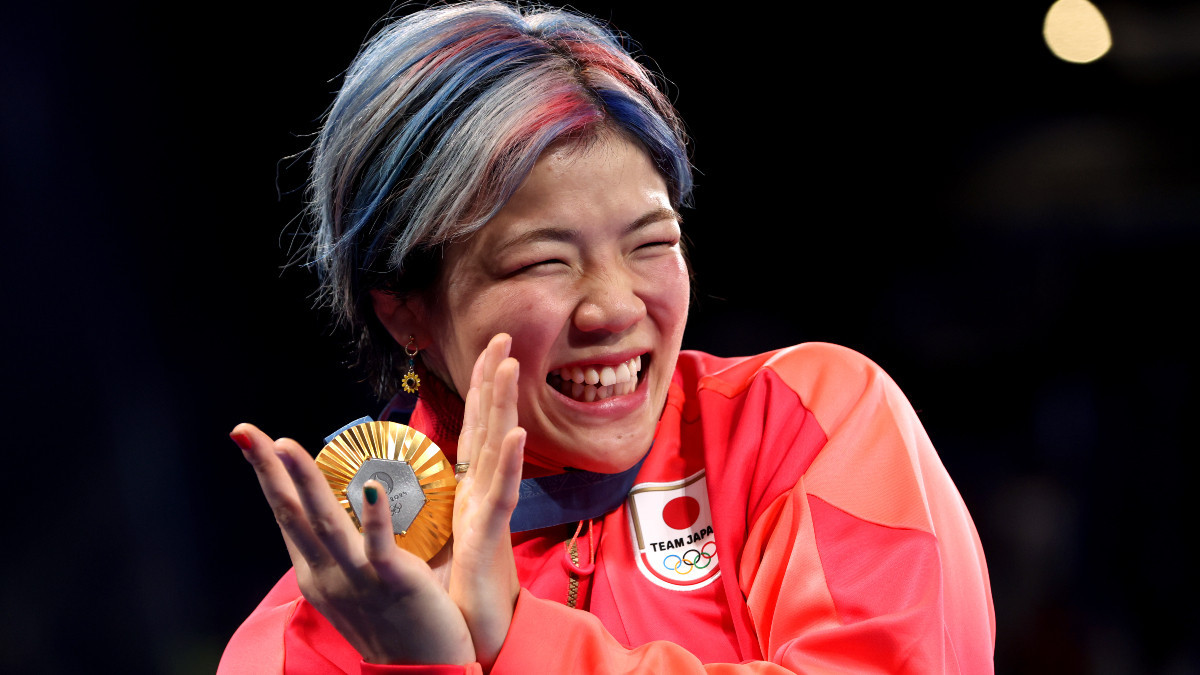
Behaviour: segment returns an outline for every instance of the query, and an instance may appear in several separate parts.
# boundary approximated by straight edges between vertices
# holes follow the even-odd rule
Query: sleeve
[[[482,670],[480,664],[474,663],[463,665],[400,666],[394,665],[370,664],[364,661],[360,665],[360,675],[482,675]]]
[[[660,640],[630,650],[617,643],[596,617],[521,592],[511,628],[493,673],[558,672],[619,673],[798,673],[802,674],[933,673],[992,674],[995,626],[986,566],[971,519],[907,399],[880,368],[857,353],[830,345],[806,345],[781,352],[765,364],[768,393],[748,391],[748,387],[725,387],[722,396],[738,401],[724,439],[744,439],[755,434],[758,442],[775,446],[770,453],[734,458],[751,467],[725,475],[752,505],[736,579],[763,660],[734,664],[704,664],[680,646]],[[802,457],[802,468],[760,461],[764,456],[785,461]],[[769,419],[788,420],[786,434],[763,421],[765,410]]]
[[[285,633],[300,600],[299,590],[295,583],[294,571],[289,570],[272,589],[246,620],[237,629],[224,650],[217,669],[217,675],[248,675],[252,673],[282,673],[284,668]]]
[[[799,673],[992,673],[995,627],[989,580],[981,546],[968,512],[909,402],[879,366],[853,351],[832,345],[814,344],[783,351],[766,366],[791,389],[827,439],[794,485],[772,500],[752,522],[738,574],[763,654]]]

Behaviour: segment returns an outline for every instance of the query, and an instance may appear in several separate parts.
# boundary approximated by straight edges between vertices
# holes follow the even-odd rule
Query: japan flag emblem
[[[638,568],[648,580],[660,587],[677,591],[690,591],[704,587],[720,576],[705,475],[702,470],[686,479],[668,483],[640,483],[631,488],[628,500],[631,529]]]

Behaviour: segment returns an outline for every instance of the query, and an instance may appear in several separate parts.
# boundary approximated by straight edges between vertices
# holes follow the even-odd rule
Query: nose
[[[636,291],[634,281],[629,275],[618,271],[609,271],[587,278],[584,294],[574,313],[574,324],[577,329],[586,333],[620,333],[634,325],[646,315],[646,305]]]

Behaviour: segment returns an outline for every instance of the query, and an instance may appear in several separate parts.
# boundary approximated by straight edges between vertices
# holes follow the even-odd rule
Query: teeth
[[[608,387],[616,383],[616,375],[613,368],[606,366],[601,369],[599,382],[602,387]]]
[[[628,365],[625,363],[621,363],[615,370],[616,383],[624,383],[630,381],[631,375]]]
[[[550,382],[563,394],[579,401],[590,402],[632,393],[637,387],[638,376],[642,367],[640,355],[615,366],[571,366],[551,371],[550,376],[558,378],[558,383]]]

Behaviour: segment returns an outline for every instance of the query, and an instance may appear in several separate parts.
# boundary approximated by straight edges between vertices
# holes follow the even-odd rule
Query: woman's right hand
[[[465,664],[476,660],[472,639],[461,611],[445,590],[444,569],[441,577],[426,563],[395,544],[386,491],[377,481],[368,481],[364,489],[363,534],[359,534],[348,514],[338,503],[315,462],[301,446],[288,438],[274,440],[251,424],[239,424],[230,435],[253,467],[280,527],[303,594],[368,662],[386,664]],[[375,489],[375,504],[370,504],[370,490]]]
[[[477,659],[486,672],[492,667],[509,630],[520,588],[511,540],[510,519],[518,500],[522,472],[525,430],[518,425],[518,393],[519,363],[510,355],[512,338],[502,333],[493,337],[475,362],[469,390],[465,398],[463,426],[457,449],[457,461],[469,465],[457,488],[454,507],[454,547],[449,589],[450,596],[461,610],[471,632]]]

